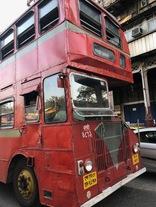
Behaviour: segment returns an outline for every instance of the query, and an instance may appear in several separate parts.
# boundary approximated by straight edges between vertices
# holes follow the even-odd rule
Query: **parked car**
[[[152,171],[156,172],[156,127],[149,127],[147,128],[143,128],[134,130],[134,133],[137,134],[140,140],[140,146],[141,154],[144,166],[147,168],[147,171]]]

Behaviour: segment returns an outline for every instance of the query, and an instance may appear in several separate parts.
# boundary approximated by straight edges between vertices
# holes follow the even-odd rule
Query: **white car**
[[[147,128],[143,128],[134,130],[134,133],[139,137],[140,141],[140,146],[141,154],[144,166],[146,167],[148,171],[152,171],[156,172],[156,127],[149,127]]]

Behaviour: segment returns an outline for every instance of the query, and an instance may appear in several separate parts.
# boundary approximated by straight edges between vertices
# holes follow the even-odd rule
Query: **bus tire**
[[[38,207],[40,206],[39,199],[38,186],[36,177],[34,172],[32,168],[27,166],[25,161],[23,159],[21,162],[17,163],[17,164],[14,171],[13,180],[13,187],[16,199],[20,203],[22,207]]]

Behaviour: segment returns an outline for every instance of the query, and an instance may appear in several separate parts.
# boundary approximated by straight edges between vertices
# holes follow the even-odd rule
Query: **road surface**
[[[113,194],[108,197],[101,202],[95,205],[94,207],[156,207],[156,173],[146,173],[141,176],[120,189]],[[13,194],[12,187],[9,185],[0,184],[0,207],[21,207],[16,201]]]

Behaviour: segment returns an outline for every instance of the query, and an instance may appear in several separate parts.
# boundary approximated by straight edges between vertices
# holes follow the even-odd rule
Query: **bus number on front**
[[[83,128],[82,134],[81,132],[83,138],[92,138],[93,137],[90,126],[88,123],[87,125],[84,125]]]

